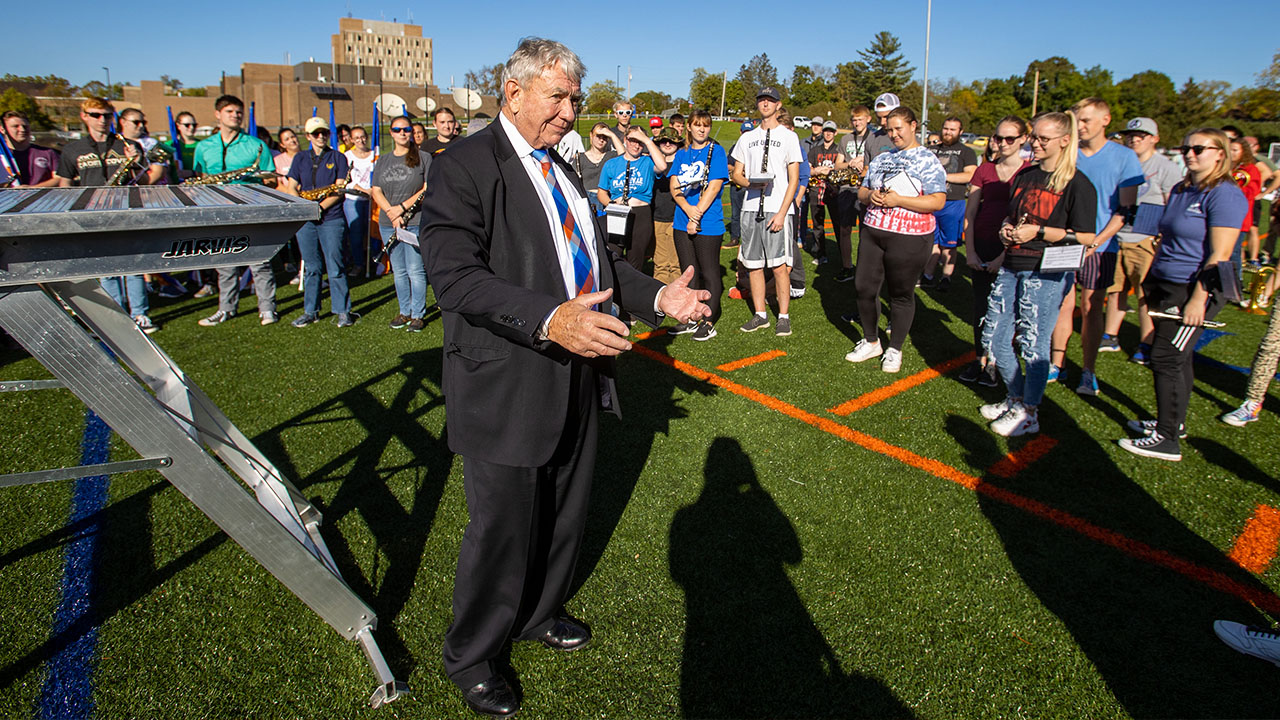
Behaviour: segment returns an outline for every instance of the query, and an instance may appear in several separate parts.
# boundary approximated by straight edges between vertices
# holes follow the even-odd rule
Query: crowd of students
[[[757,99],[758,119],[743,122],[739,139],[727,150],[711,138],[712,116],[706,111],[649,120],[649,133],[632,123],[635,108],[625,101],[614,106],[615,124],[595,123],[586,144],[573,132],[556,149],[580,178],[592,209],[605,218],[611,250],[667,283],[692,266],[693,287],[710,291],[712,316],[671,329],[701,342],[715,338],[724,293],[721,247],[737,248],[731,297],[746,300],[752,312],[740,331],[768,329],[771,302],[776,336],[791,335],[790,301],[805,294],[803,250],[816,266],[837,259],[836,282],[855,281],[857,302],[844,319],[861,327],[862,337],[844,358],[858,364],[877,358],[884,373],[900,372],[920,287],[945,293],[959,267],[971,274],[974,362],[958,375],[962,381],[1007,388],[1005,400],[978,408],[994,432],[1009,437],[1039,432],[1039,406],[1049,382],[1067,383],[1063,365],[1079,291],[1083,361],[1077,393],[1097,395],[1096,357],[1121,349],[1117,339],[1131,293],[1137,302],[1139,341],[1130,359],[1152,367],[1157,399],[1156,417],[1129,423],[1139,436],[1119,441],[1128,452],[1169,460],[1179,459],[1193,374],[1192,354],[1203,325],[1240,296],[1244,268],[1261,269],[1279,173],[1235,127],[1195,130],[1177,150],[1178,166],[1159,148],[1159,129],[1151,118],[1132,118],[1116,142],[1105,133],[1112,119],[1106,101],[1088,97],[1068,111],[999,120],[982,160],[961,141],[962,121],[952,116],[922,146],[919,120],[889,92],[872,105],[852,108],[849,133],[839,138],[836,122],[814,117],[809,137],[800,140],[775,88],[765,87]],[[305,307],[291,324],[299,329],[319,321],[324,284],[338,328],[355,323],[347,277],[392,272],[399,305],[389,327],[419,332],[425,326],[427,283],[417,237],[431,159],[459,137],[460,125],[447,107],[434,113],[435,137],[406,116],[391,121],[392,149],[382,154],[370,147],[368,130],[310,118],[303,127],[307,149],[290,127],[255,138],[241,129],[245,105],[232,95],[215,102],[216,134],[196,141],[194,115],[179,113],[174,144],[156,143],[141,112],[89,97],[80,110],[88,135],[57,152],[31,143],[29,123],[19,112],[4,114],[6,185],[27,186],[179,183],[190,176],[246,169],[247,177],[295,194],[319,192],[323,218],[303,226],[296,237]],[[262,325],[277,323],[274,273],[265,265],[216,271],[219,306],[201,325],[217,326],[234,318],[246,280],[252,278]],[[148,317],[148,289],[211,295],[214,273],[188,283],[170,277],[103,278],[102,285],[148,334],[157,328]],[[1256,360],[1247,398],[1222,420],[1238,427],[1256,420],[1280,350],[1280,324],[1273,315]],[[1277,282],[1274,274],[1253,300],[1266,306]],[[726,219],[721,199],[727,186],[733,211]],[[377,234],[368,238],[372,208],[378,212]],[[835,235],[829,242],[823,225],[829,216]],[[889,313],[881,339],[882,297]],[[860,227],[855,263],[853,230]]]

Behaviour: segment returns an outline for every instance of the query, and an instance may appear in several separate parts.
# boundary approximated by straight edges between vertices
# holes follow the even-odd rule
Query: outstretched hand
[[[680,277],[668,284],[662,292],[658,310],[667,316],[675,318],[679,322],[684,323],[710,316],[712,311],[705,303],[711,296],[708,290],[695,290],[688,287],[694,273],[693,266],[688,266]]]
[[[614,292],[611,288],[603,291],[580,295],[560,305],[552,317],[547,329],[547,338],[575,354],[590,358],[605,356],[615,356],[631,349],[631,343],[626,340],[629,329],[627,325],[611,315],[592,310],[593,306],[608,302]]]

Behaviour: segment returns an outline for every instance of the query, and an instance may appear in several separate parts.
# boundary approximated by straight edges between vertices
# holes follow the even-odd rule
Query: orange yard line
[[[636,341],[641,341],[653,337],[668,334],[668,330],[665,328],[657,328],[653,330],[639,333],[634,336]]]
[[[934,366],[845,402],[830,409],[831,413],[840,416],[845,416],[888,399],[974,360],[977,355],[973,350],[965,354]]]
[[[1003,478],[1010,478],[1041,458],[1057,445],[1057,439],[1044,435],[1038,435],[1017,451],[1010,453],[987,469],[987,474]]]
[[[1265,589],[1240,582],[1223,573],[1200,565],[1038,501],[984,481],[975,476],[801,409],[783,401],[643,346],[634,344],[633,349],[640,354],[673,368],[693,378],[704,381],[850,442],[1029,513],[1037,517],[1111,547],[1137,559],[1168,569],[1220,591],[1237,597],[1269,612],[1280,613],[1280,597]]]
[[[717,370],[728,372],[786,355],[785,351],[777,350],[772,350],[761,354],[717,366]]]
[[[1241,534],[1237,539],[1230,554],[1231,559],[1248,571],[1259,574],[1265,571],[1277,552],[1277,546],[1280,542],[1280,510],[1266,505],[1258,505],[1253,516],[1248,520]]]

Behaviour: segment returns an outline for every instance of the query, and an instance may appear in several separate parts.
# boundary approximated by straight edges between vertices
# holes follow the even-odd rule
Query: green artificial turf
[[[1273,667],[1229,650],[1211,632],[1214,618],[1265,623],[1266,617],[1237,596],[1089,537],[1081,527],[1099,527],[1266,594],[1280,591],[1280,569],[1252,576],[1226,557],[1257,505],[1280,507],[1280,459],[1275,452],[1280,396],[1273,388],[1261,420],[1242,431],[1214,418],[1239,404],[1246,375],[1199,364],[1181,464],[1132,457],[1115,446],[1126,419],[1155,411],[1150,371],[1113,352],[1098,360],[1102,396],[1084,399],[1062,385],[1049,388],[1040,423],[1057,445],[1010,479],[986,470],[1031,441],[994,437],[975,410],[1001,392],[961,384],[952,372],[841,418],[828,409],[968,351],[970,291],[963,278],[946,293],[920,291],[917,315],[899,376],[842,360],[861,332],[838,319],[853,308],[854,283],[836,284],[831,264],[809,267],[810,291],[792,304],[794,336],[737,332],[750,313],[744,301],[727,299],[714,341],[655,334],[640,345],[763,395],[748,398],[635,351],[619,360],[624,420],[604,418],[592,506],[570,612],[591,624],[597,641],[585,651],[562,655],[521,643],[510,652],[526,718],[769,717],[1264,717],[1280,715]],[[217,299],[155,300],[152,318],[163,327],[153,338],[325,515],[324,536],[351,587],[381,616],[377,637],[393,668],[414,693],[376,712],[364,706],[374,682],[363,656],[287,591],[154,471],[113,476],[103,522],[93,616],[99,628],[93,702],[103,718],[433,718],[470,716],[440,667],[440,644],[449,620],[453,567],[466,518],[459,460],[447,451],[440,387],[441,327],[436,313],[420,335],[387,328],[397,306],[390,277],[353,284],[356,326],[338,330],[330,316],[301,331],[286,324],[302,311],[297,287],[280,286],[281,324],[262,328],[247,297],[234,321],[210,329],[196,326]],[[35,716],[49,653],[70,638],[52,634],[51,615],[58,602],[71,483],[9,488],[0,509],[0,593],[8,610],[0,652],[0,716]],[[84,408],[65,390],[4,394],[2,473],[78,464]],[[1226,309],[1227,335],[1204,347],[1206,357],[1247,367],[1266,319]],[[892,456],[896,447],[1070,516],[1030,512],[999,493],[977,492]],[[2,351],[0,378],[47,377],[42,368],[18,351]],[[866,447],[794,415],[844,425],[893,447]],[[716,366],[777,349],[787,355],[732,371]],[[1067,369],[1078,380],[1079,348],[1074,342]],[[113,460],[137,456],[116,438]],[[1120,339],[1131,348],[1136,330],[1130,321]]]

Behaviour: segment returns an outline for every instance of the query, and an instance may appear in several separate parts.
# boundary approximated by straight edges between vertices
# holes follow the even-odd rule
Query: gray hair
[[[500,100],[502,104],[506,105],[505,86],[509,80],[514,80],[523,87],[527,87],[533,79],[546,69],[557,66],[577,83],[586,75],[586,68],[577,54],[561,43],[547,39],[535,37],[526,37],[521,39],[517,47],[504,66],[501,81]]]

